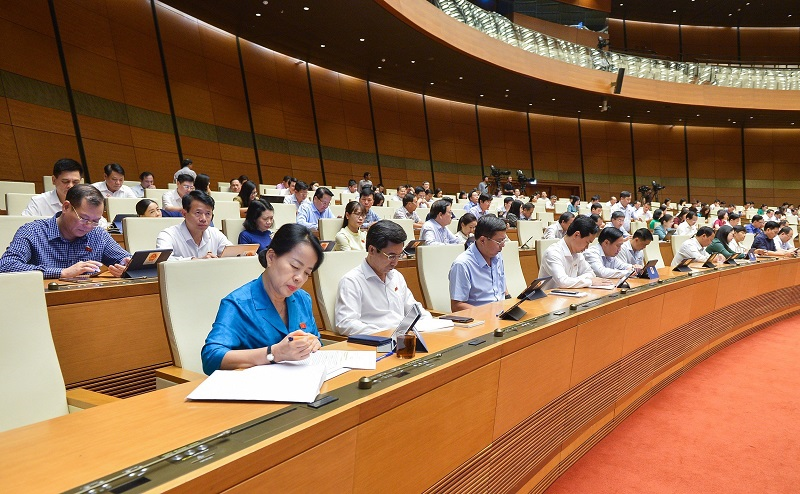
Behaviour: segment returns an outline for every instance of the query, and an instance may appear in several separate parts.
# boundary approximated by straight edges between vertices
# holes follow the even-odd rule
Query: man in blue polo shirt
[[[325,187],[321,187],[316,190],[313,198],[311,202],[303,202],[299,207],[297,214],[297,222],[312,231],[318,230],[318,225],[319,219],[326,218],[335,218],[329,208],[333,195],[331,191]]]
[[[12,241],[0,260],[0,272],[14,272],[38,270],[43,272],[44,278],[69,278],[94,274],[100,271],[101,265],[107,265],[110,273],[117,277],[121,276],[130,260],[130,254],[125,250],[102,228],[97,228],[103,214],[104,198],[96,188],[87,184],[77,184],[68,190],[61,210],[49,219],[32,221],[19,228]]]
[[[503,300],[507,295],[504,267],[501,251],[508,239],[506,235],[506,225],[503,220],[492,215],[486,215],[479,220],[475,230],[475,241],[463,253],[458,256],[451,266],[449,274],[451,306],[453,312],[478,306],[497,301]]]

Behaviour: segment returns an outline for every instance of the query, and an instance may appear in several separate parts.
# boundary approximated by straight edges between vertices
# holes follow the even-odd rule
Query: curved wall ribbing
[[[586,183],[586,196],[598,193],[604,197],[656,179],[666,184],[669,197],[691,196],[707,200],[718,196],[740,203],[744,197],[758,202],[793,201],[799,184],[795,180],[800,158],[800,130],[679,127],[597,121],[514,112],[427,97],[375,84],[304,63],[220,31],[157,3],[154,10],[149,1],[99,2],[54,1],[54,19],[47,0],[1,0],[0,17],[0,179],[40,181],[60,156],[78,156],[78,146],[53,25],[57,23],[83,146],[92,180],[100,179],[102,165],[113,160],[125,165],[129,179],[146,169],[155,173],[159,184],[175,171],[179,156],[189,156],[216,182],[244,173],[274,184],[285,174],[336,185],[369,170],[388,186],[431,179],[448,192],[473,187],[489,165],[531,171],[542,181]]]

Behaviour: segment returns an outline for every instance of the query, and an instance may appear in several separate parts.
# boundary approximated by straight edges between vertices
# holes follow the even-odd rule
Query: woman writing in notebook
[[[318,240],[302,225],[291,223],[282,226],[273,237],[270,247],[259,254],[259,259],[265,270],[260,277],[235,290],[222,300],[216,318],[201,353],[204,372],[210,374],[217,369],[239,369],[285,361],[302,360],[320,348],[319,334],[313,315],[310,295],[300,288],[323,261],[323,254]]]

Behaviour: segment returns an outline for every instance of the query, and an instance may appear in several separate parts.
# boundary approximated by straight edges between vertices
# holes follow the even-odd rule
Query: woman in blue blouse
[[[270,229],[273,225],[274,215],[274,208],[271,204],[261,200],[254,200],[248,207],[244,224],[244,229],[239,235],[238,240],[238,244],[259,244],[259,251],[268,248],[272,240],[272,234]]]
[[[313,315],[310,295],[300,288],[323,261],[323,254],[318,240],[302,225],[291,223],[282,226],[276,233],[269,248],[259,253],[259,259],[265,267],[264,273],[258,278],[233,291],[221,301],[218,313],[201,353],[204,372],[209,375],[217,369],[239,369],[287,361],[302,360],[320,348],[319,334]]]
[[[570,197],[570,203],[567,207],[567,211],[572,213],[575,215],[579,214],[580,198],[574,195]]]

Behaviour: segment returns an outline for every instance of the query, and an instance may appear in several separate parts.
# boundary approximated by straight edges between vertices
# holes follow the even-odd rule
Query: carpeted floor
[[[725,349],[700,364],[648,401],[576,463],[549,488],[546,494],[665,493],[741,494],[764,493],[800,493],[800,316],[776,324]]]

